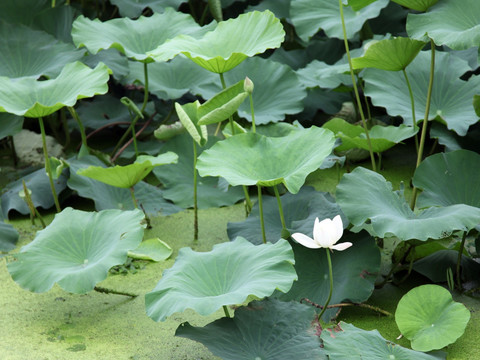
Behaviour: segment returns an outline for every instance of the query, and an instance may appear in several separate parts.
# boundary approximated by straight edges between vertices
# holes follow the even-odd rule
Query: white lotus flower
[[[301,233],[295,233],[291,235],[293,239],[305,247],[315,249],[322,248],[326,248],[334,250],[342,251],[353,245],[349,242],[345,242],[335,245],[342,236],[343,234],[343,224],[340,216],[338,215],[331,219],[325,219],[320,222],[318,218],[315,220],[313,232],[313,239]]]

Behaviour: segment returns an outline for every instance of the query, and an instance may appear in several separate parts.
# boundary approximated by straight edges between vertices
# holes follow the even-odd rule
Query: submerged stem
[[[57,195],[54,184],[51,167],[50,161],[48,155],[46,140],[46,136],[43,119],[42,117],[39,117],[39,125],[40,127],[42,140],[44,157],[45,161],[45,166],[49,181],[57,213],[58,212],[62,211],[61,210]]]
[[[132,297],[136,297],[139,295],[137,294],[129,293],[106,288],[97,286],[96,287],[95,285],[94,290],[101,293],[110,294],[120,295]]]
[[[463,251],[465,244],[467,235],[467,231],[465,231],[463,235],[460,247],[458,251],[458,255],[456,267],[456,274],[457,286],[459,291],[462,291],[461,274],[461,264]]]
[[[331,258],[330,253],[330,249],[328,248],[326,248],[327,258],[329,270],[329,274],[330,286],[329,295],[325,304],[321,312],[318,317],[319,320],[321,320],[322,315],[323,315],[327,308],[332,296],[333,290],[333,275]]]
[[[258,191],[258,198],[259,210],[261,226],[262,231],[262,235],[263,243],[266,244],[265,224],[264,223],[263,205],[262,198],[262,189],[260,185],[257,185]]]
[[[193,165],[193,169],[194,173],[193,176],[194,187],[193,191],[194,191],[193,195],[194,205],[194,241],[198,241],[198,209],[197,188],[197,171],[196,167],[197,159],[197,150],[195,141],[193,141],[193,158],[194,156]]]
[[[361,118],[366,137],[370,155],[372,166],[372,170],[376,172],[376,167],[374,155],[370,137],[361,102],[357,86],[352,64],[349,48],[347,36],[344,16],[343,9],[343,5],[342,0],[339,0],[340,14],[342,25],[343,35],[345,48],[348,60],[350,71],[352,83],[356,99],[357,104]]]

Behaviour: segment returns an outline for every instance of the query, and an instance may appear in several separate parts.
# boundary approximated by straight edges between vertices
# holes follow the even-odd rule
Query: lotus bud
[[[254,85],[252,81],[247,77],[246,76],[244,83],[244,91],[250,93],[248,94],[252,94],[254,89]]]

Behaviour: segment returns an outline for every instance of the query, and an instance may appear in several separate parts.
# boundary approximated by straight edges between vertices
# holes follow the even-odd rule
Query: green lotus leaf
[[[155,138],[164,141],[166,141],[178,135],[180,135],[185,132],[185,128],[184,127],[179,120],[176,122],[168,125],[164,124],[160,125],[154,132],[154,134]]]
[[[307,175],[320,167],[325,158],[331,153],[334,143],[334,136],[330,131],[314,127],[305,130],[292,132],[286,136],[278,138],[269,138],[258,134],[250,133],[236,135],[217,143],[210,149],[203,152],[198,159],[197,168],[201,176],[220,176],[224,178],[232,185],[251,185],[272,186],[283,183],[291,193],[297,193],[303,184]]]
[[[239,237],[235,241],[215,245],[211,251],[200,253],[188,248],[181,249],[172,268],[164,271],[162,278],[152,292],[147,293],[145,297],[147,315],[156,321],[163,321],[173,313],[180,312],[190,308],[202,315],[209,315],[224,306],[240,304],[253,296],[261,299],[272,294],[275,289],[285,292],[291,288],[292,284],[297,278],[293,265],[293,252],[287,240],[280,240],[275,244],[264,244],[256,246]]]
[[[155,13],[160,13],[164,12],[167,7],[171,7],[177,9],[183,2],[187,2],[187,0],[111,0],[110,2],[118,7],[120,16],[125,17],[136,18],[140,16],[145,8],[149,8]]]
[[[78,16],[79,10],[72,6],[58,6],[62,2],[57,1],[57,7],[51,8],[51,2],[47,1],[44,9],[35,15],[32,23],[23,23],[26,25],[38,30],[44,31],[52,35],[57,39],[66,43],[72,43],[71,30],[74,19]],[[30,1],[16,1],[16,3],[26,3]],[[31,3],[26,12],[30,12],[32,4]]]
[[[23,127],[24,118],[12,114],[4,113],[0,113],[0,140],[8,136],[12,136],[21,131]]]
[[[349,85],[351,84],[351,76],[348,74],[349,68],[348,64],[341,62],[333,65],[329,65],[321,61],[314,60],[305,67],[296,71],[302,84],[308,88],[313,88],[318,87],[332,89],[336,88],[342,84]]]
[[[91,156],[84,156],[80,159],[69,159],[70,173],[70,177],[68,181],[68,187],[76,191],[79,196],[93,200],[97,211],[108,209],[113,209],[130,210],[135,208],[132,199],[129,189],[115,187],[93,179],[84,176],[76,175],[79,169],[95,166],[106,167],[98,158]],[[138,203],[147,214],[156,215],[160,213],[163,215],[169,215],[183,210],[164,199],[162,190],[141,180],[134,188],[134,192]]]
[[[114,19],[103,22],[97,19],[91,20],[81,15],[77,18],[73,24],[72,35],[73,40],[77,47],[85,46],[91,54],[95,54],[102,49],[115,48],[130,58],[147,63],[153,61],[147,53],[167,41],[181,34],[193,35],[204,32],[191,16],[174,10],[171,8],[167,8],[164,13],[155,13],[149,17],[142,16],[135,20],[124,18]]]
[[[362,57],[352,59],[352,65],[354,69],[360,69],[370,67],[391,71],[397,71],[404,70],[413,60],[417,56],[421,49],[425,46],[425,42],[408,38],[399,37],[391,39],[387,39],[372,43],[367,49],[365,53]]]
[[[437,285],[422,285],[411,290],[399,301],[395,315],[395,319],[400,331],[407,339],[411,340],[412,349],[422,351],[428,351],[442,348],[456,341],[464,332],[470,317],[470,312],[463,304],[453,301],[452,297],[449,291],[442,287]]]
[[[102,182],[106,184],[122,188],[131,188],[148,175],[152,171],[154,167],[177,162],[178,156],[174,153],[168,152],[156,156],[140,155],[134,163],[129,165],[123,166],[116,165],[116,166],[107,168],[100,166],[90,166],[87,168],[78,170],[77,174],[91,178]]]
[[[316,217],[322,220],[326,218],[332,218],[340,214],[342,218],[344,226],[348,226],[348,221],[341,211],[339,207],[328,193],[317,192],[314,188],[307,186],[303,186],[297,194],[287,193],[281,196],[282,207],[287,230],[291,233],[300,232],[312,237],[313,225]],[[231,241],[240,235],[252,243],[256,245],[263,243],[258,202],[256,202],[246,220],[240,222],[234,223],[229,222],[227,226],[227,232]],[[280,218],[276,196],[263,196],[263,212],[265,225],[266,241],[274,243],[280,239],[283,227]]]
[[[392,191],[392,185],[379,174],[358,166],[352,173],[344,175],[337,187],[336,194],[337,201],[341,208],[352,224],[365,228],[371,235],[383,238],[387,236],[395,236],[402,240],[415,239],[425,241],[430,238],[435,239],[445,238],[445,235],[457,230],[468,231],[480,223],[480,209],[466,205],[460,204],[443,207],[432,207],[415,213],[411,210],[403,196]]]
[[[145,214],[140,210],[127,211],[115,210],[106,210],[96,213],[66,208],[55,216],[54,220],[43,230],[39,231],[31,243],[23,247],[19,253],[15,255],[16,260],[7,265],[12,278],[23,288],[35,292],[46,292],[56,283],[66,291],[73,293],[82,294],[92,290],[97,283],[105,279],[111,267],[125,262],[128,251],[136,248],[142,240],[145,225],[141,225]]]
[[[199,116],[198,124],[201,126],[220,122],[228,118],[233,115],[248,96],[248,92],[244,91],[244,80],[240,80],[235,84],[228,87],[220,92],[198,107],[198,118]]]
[[[346,5],[350,6],[354,11],[357,11],[369,5],[378,0],[346,0],[348,1],[342,0],[343,4]]]
[[[474,95],[473,104],[475,109],[476,115],[480,117],[480,95]]]
[[[321,29],[330,37],[343,39],[343,34],[341,22],[339,5],[338,1],[322,0],[296,0],[291,3],[290,13],[291,19],[297,34],[303,41],[307,41]],[[356,33],[360,31],[364,23],[369,19],[376,18],[382,9],[388,5],[388,0],[377,0],[377,1],[365,7],[358,11],[354,11],[351,7],[344,7],[344,12],[345,24],[348,38],[350,39],[354,37]]]
[[[27,26],[21,25],[13,25],[0,20],[0,76],[15,78],[29,77],[36,79],[43,75],[50,77],[55,77],[59,74],[61,69],[68,63],[77,61],[84,55],[84,51],[78,51],[73,45],[60,42],[52,36],[42,31],[33,30]]]
[[[380,269],[380,251],[372,237],[365,233],[357,234],[351,233],[342,237],[341,242],[348,241],[353,243],[352,247],[344,251],[336,251],[331,255],[334,286],[330,304],[336,304],[346,301],[360,303],[367,300],[371,295],[374,289],[374,284]],[[295,268],[299,278],[293,285],[291,290],[285,294],[276,293],[275,296],[285,301],[292,300],[299,300],[306,298],[318,304],[325,304],[330,290],[328,262],[324,249],[313,250],[292,242],[292,247],[295,254]],[[338,309],[328,309],[322,317],[324,321],[328,322],[337,315]],[[313,220],[310,225],[309,233],[313,228]]]
[[[149,260],[157,262],[162,261],[168,259],[171,255],[173,251],[171,247],[166,243],[158,238],[153,238],[142,241],[139,246],[135,249],[128,252],[128,256],[135,259]]]
[[[7,252],[15,248],[15,244],[17,243],[19,236],[19,234],[17,230],[10,224],[6,224],[5,222],[1,221],[0,222],[0,252]]]
[[[185,94],[189,92],[195,94],[200,93],[198,89],[204,85],[213,83],[219,81],[218,76],[200,67],[182,55],[176,57],[169,62],[153,63],[149,64],[148,69],[149,87],[149,91],[158,97],[165,100],[181,98]],[[144,73],[143,64],[136,62],[129,62],[130,73],[124,80],[125,83],[138,83],[143,84],[144,80]]]
[[[324,345],[324,350],[331,360],[367,359],[372,360],[394,359],[399,360],[438,360],[445,359],[445,356],[429,354],[424,353],[405,348],[389,341],[382,337],[380,333],[376,330],[367,331],[341,321],[336,328],[322,331],[321,338]]]
[[[263,12],[256,11],[243,14],[234,19],[220,22],[213,31],[207,33],[199,40],[187,35],[181,35],[160,46],[147,54],[160,62],[168,60],[182,53],[199,65],[210,71],[217,73],[223,73],[229,71],[247,58],[273,48],[278,48],[284,39],[285,33],[280,22],[273,13],[267,10]]]
[[[424,12],[424,11],[428,10],[428,8],[435,4],[439,0],[392,0],[393,2],[398,3],[398,4],[411,9]]]
[[[259,4],[254,6],[250,5],[248,6],[247,11],[262,11],[269,10],[273,12],[277,18],[282,19],[289,19],[289,14],[290,4],[291,0],[262,0]]]
[[[465,61],[449,53],[436,52],[435,79],[433,86],[431,105],[429,115],[429,120],[434,119],[443,123],[450,129],[462,136],[466,134],[468,127],[478,121],[472,103],[472,98],[478,91],[480,84],[480,76],[473,76],[467,81],[461,80],[460,76],[471,69]],[[403,74],[399,72],[387,72],[376,69],[365,69],[363,74],[366,95],[370,96],[374,105],[384,107],[390,116],[402,116],[405,124],[409,125],[413,122],[409,92]],[[417,121],[423,119],[424,115],[429,78],[430,57],[430,51],[421,51],[406,70],[409,76],[414,97],[416,116]]]
[[[80,99],[106,93],[108,90],[107,82],[109,78],[108,68],[103,64],[99,64],[95,69],[91,69],[85,65],[79,62],[74,62],[66,65],[56,79],[40,81],[31,78],[11,79],[0,76],[0,112],[8,112],[16,115],[36,118],[46,116],[56,111],[65,106],[73,106]]]
[[[443,0],[430,7],[427,13],[419,14],[409,14],[407,18],[407,22],[406,26],[408,34],[411,38],[423,39],[426,34],[433,40],[436,45],[445,45],[455,50],[465,50],[479,45],[480,41],[480,3],[475,0],[465,0],[460,3],[454,0]]]
[[[190,136],[186,134],[182,134],[171,139],[163,145],[162,151],[172,151],[178,154],[179,158],[178,163],[163,166],[152,171],[164,186],[163,197],[172,201],[177,205],[183,208],[193,207],[193,143]],[[197,193],[198,209],[233,205],[245,197],[241,187],[231,187],[227,190],[219,186],[219,179],[210,177],[203,177],[197,176]],[[219,140],[215,137],[210,137],[208,141],[203,148],[197,149],[197,155],[202,153],[203,150],[209,148]]]
[[[208,134],[206,125],[199,125],[199,110],[200,104],[198,100],[194,102],[181,105],[175,102],[175,108],[179,119],[182,124],[187,131],[196,143],[201,146],[204,146],[208,140]]]
[[[480,177],[480,155],[474,152],[466,150],[459,150],[448,153],[441,153],[433,155],[425,159],[416,170],[413,180],[413,184],[417,187],[423,190],[418,199],[418,207],[437,206],[447,206],[457,204],[464,204],[480,208],[480,192],[478,186],[478,180]]]
[[[20,0],[18,1],[4,1],[0,2],[0,18],[11,23],[16,24],[20,24],[29,25],[33,23],[34,19],[38,14],[52,6],[48,0]]]
[[[81,102],[76,109],[77,112],[85,128],[96,129],[109,124],[113,124],[118,122],[129,123],[131,118],[127,108],[121,104],[119,99],[107,93],[106,95],[98,96],[87,102]],[[69,125],[73,127],[78,127],[76,121],[72,121]]]
[[[283,302],[273,299],[254,301],[246,307],[242,307],[236,310],[234,318],[223,318],[215,321],[203,327],[193,327],[188,323],[181,324],[176,331],[175,335],[197,341],[203,344],[215,355],[225,360],[264,359],[268,360],[285,359],[294,359],[327,360],[320,346],[319,341],[312,328],[312,321],[314,317],[314,311],[312,307],[294,302]]]
[[[101,50],[95,54],[88,53],[85,57],[81,59],[82,62],[92,68],[96,67],[100,62],[105,64],[112,72],[113,77],[117,80],[121,80],[129,74],[128,60],[125,56],[121,54],[117,49],[111,48],[112,49]]]
[[[333,118],[323,125],[322,127],[330,130],[338,137],[342,140],[342,144],[335,148],[336,151],[345,151],[354,148],[369,150],[369,146],[366,137],[364,129],[361,125],[353,125],[340,118]],[[404,140],[413,136],[418,132],[418,128],[414,129],[411,127],[405,125],[395,126],[388,126],[374,125],[369,131],[370,140],[373,152],[381,152],[385,151]]]
[[[25,201],[18,195],[23,189],[22,179],[24,180],[28,189],[32,191],[31,198],[36,208],[40,207],[47,209],[54,205],[54,201],[50,186],[49,179],[46,175],[45,168],[42,168],[20,179],[8,184],[2,189],[1,202],[1,209],[5,218],[8,218],[9,210],[15,210],[24,215],[30,214],[30,211]],[[63,174],[60,178],[54,181],[55,190],[59,195],[66,187],[67,177]]]

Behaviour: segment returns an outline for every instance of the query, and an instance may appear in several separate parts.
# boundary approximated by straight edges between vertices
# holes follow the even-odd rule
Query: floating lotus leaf
[[[338,1],[322,0],[296,0],[291,3],[290,15],[297,34],[303,41],[307,41],[321,29],[325,32],[328,37],[333,37],[343,39],[343,34],[341,22],[339,5]],[[358,11],[355,11],[349,7],[344,7],[344,16],[348,39],[353,38],[358,31],[360,31],[364,23],[369,19],[376,18],[382,9],[387,6],[389,0],[377,0],[377,1],[365,7]]]
[[[93,200],[97,211],[108,209],[117,209],[128,210],[135,209],[129,189],[115,187],[93,179],[84,176],[76,175],[79,169],[95,166],[106,167],[98,158],[91,156],[84,156],[80,159],[71,159],[68,161],[70,166],[70,177],[68,181],[68,187],[77,192],[79,196]],[[165,200],[161,189],[142,181],[141,181],[134,186],[134,192],[138,203],[147,214],[158,215],[159,212],[163,215],[169,215],[181,211],[182,209]]]
[[[6,224],[5,222],[1,221],[0,222],[0,252],[7,252],[15,248],[15,244],[17,243],[19,236],[19,234],[17,230],[10,224]]]
[[[428,12],[420,14],[408,14],[406,27],[409,36],[413,38],[422,39],[427,35],[434,41],[436,45],[446,45],[452,49],[457,50],[463,50],[480,45],[480,3],[475,0],[464,0],[460,3],[454,0],[442,0],[437,3],[427,10]]]
[[[223,73],[230,70],[247,58],[273,48],[278,48],[284,39],[285,33],[280,22],[273,13],[267,10],[263,12],[256,11],[243,14],[234,19],[220,22],[214,31],[207,33],[199,40],[187,35],[181,35],[160,46],[147,54],[160,62],[168,60],[182,53],[199,65],[212,72]]]
[[[304,130],[292,132],[286,136],[277,138],[269,138],[258,134],[250,133],[240,134],[229,138],[216,144],[210,149],[203,152],[198,159],[197,168],[201,176],[220,176],[224,178],[232,185],[251,185],[272,186],[283,183],[291,193],[297,193],[303,184],[307,175],[320,167],[325,158],[331,153],[334,143],[333,132],[315,127]]]
[[[147,315],[156,321],[163,321],[173,313],[180,312],[190,308],[202,315],[208,315],[218,310],[223,306],[241,304],[250,297],[262,298],[271,295],[275,289],[285,292],[289,290],[293,282],[297,278],[293,265],[293,252],[287,240],[280,240],[275,244],[266,244],[255,246],[242,238],[238,238],[234,241],[215,245],[211,251],[200,253],[188,248],[181,249],[172,268],[164,271],[162,278],[153,291],[146,294],[145,298]]]
[[[160,13],[164,12],[167,7],[171,7],[177,10],[181,3],[188,1],[186,0],[111,0],[110,2],[118,7],[119,13],[122,17],[126,17],[135,18],[141,15],[144,9],[148,7],[155,13]]]
[[[415,239],[425,241],[430,238],[439,239],[456,230],[468,231],[480,223],[480,209],[466,205],[460,204],[443,207],[431,207],[422,211],[413,212],[402,195],[392,191],[392,185],[379,174],[358,166],[352,173],[344,175],[337,187],[336,194],[337,201],[341,208],[352,224],[363,227],[373,236],[377,236],[383,238],[387,236],[395,236],[402,240]]]
[[[326,359],[320,346],[319,341],[312,328],[312,321],[314,317],[314,311],[312,307],[294,302],[283,302],[273,299],[261,301],[254,301],[246,307],[237,308],[234,318],[222,318],[203,327],[193,327],[188,323],[184,323],[179,326],[175,335],[197,341],[203,344],[215,355],[225,360],[262,359],[266,360],[289,359],[308,359],[313,360]]]
[[[177,205],[183,208],[193,207],[193,143],[190,136],[186,134],[182,134],[171,139],[163,145],[162,151],[172,151],[178,154],[179,158],[178,163],[170,165],[166,165],[153,170],[156,177],[161,181],[165,188],[163,191],[163,197],[172,201]],[[197,194],[198,198],[198,209],[232,205],[245,197],[241,187],[232,187],[227,190],[219,186],[219,179],[208,177],[198,177],[197,182],[198,190]],[[211,136],[203,148],[197,148],[197,154],[201,154],[204,148],[209,148],[219,139]]]
[[[456,341],[464,332],[470,317],[470,312],[463,304],[453,301],[452,296],[449,291],[442,287],[437,285],[422,285],[411,290],[399,301],[395,315],[395,319],[400,331],[407,339],[411,340],[412,349],[420,351],[428,351],[442,348]]]
[[[330,304],[337,304],[345,301],[352,302],[362,302],[367,300],[371,295],[374,289],[374,284],[380,269],[380,251],[372,237],[365,233],[359,234],[350,234],[343,237],[339,242],[348,241],[353,243],[352,247],[344,251],[334,251],[331,256],[334,285]],[[282,300],[299,300],[306,298],[318,304],[325,304],[330,290],[328,262],[324,249],[313,250],[292,242],[292,247],[295,254],[295,268],[299,278],[293,285],[291,290],[285,294],[276,293],[276,297]],[[337,315],[338,309],[328,309],[321,319],[328,322]],[[313,227],[313,222],[310,222],[310,232]]]
[[[134,163],[126,166],[116,166],[107,168],[100,166],[91,166],[87,168],[78,170],[77,174],[91,178],[116,187],[125,188],[131,188],[148,175],[152,171],[154,167],[174,163],[178,160],[178,156],[171,152],[157,155],[156,157],[144,155],[140,155]]]
[[[419,11],[425,11],[431,6],[435,4],[439,0],[391,0],[405,7]]]
[[[173,251],[171,247],[166,243],[158,238],[153,238],[142,241],[139,246],[135,249],[128,252],[128,256],[135,259],[149,260],[157,262],[162,261],[168,259],[171,255]]]
[[[377,330],[366,331],[344,322],[340,322],[336,328],[330,329],[322,330],[321,338],[323,342],[325,352],[331,360],[368,359],[373,360],[395,359],[398,360],[438,360],[445,359],[444,354],[443,356],[428,354],[402,347],[383,338]]]
[[[478,179],[480,179],[480,155],[471,151],[465,150],[460,150],[447,153],[441,153],[433,155],[425,159],[416,170],[413,180],[413,184],[417,187],[423,190],[418,199],[418,207],[437,206],[447,206],[457,204],[465,204],[480,208],[480,190],[478,186]]]
[[[141,242],[145,226],[141,224],[144,218],[143,212],[139,210],[128,211],[112,210],[105,210],[97,213],[87,212],[66,208],[55,216],[54,220],[45,229],[38,232],[34,240],[29,244],[23,247],[19,253],[15,255],[16,260],[8,264],[8,269],[14,281],[18,283],[21,287],[34,292],[46,292],[57,282],[66,291],[74,293],[83,294],[93,289],[97,283],[105,279],[111,267],[125,262],[128,251],[136,248]]]
[[[72,35],[74,43],[79,47],[85,46],[91,54],[96,54],[99,50],[104,49],[115,48],[130,58],[144,62],[152,62],[153,60],[146,53],[158,47],[158,46],[180,34],[187,34],[195,36],[196,33],[204,32],[191,16],[174,10],[171,8],[167,8],[164,13],[155,13],[149,17],[142,16],[135,20],[124,18],[114,19],[103,22],[97,19],[91,20],[81,15],[77,18],[73,24]]]
[[[282,207],[287,228],[290,233],[300,232],[312,237],[313,226],[316,216],[321,220],[327,218],[332,218],[340,214],[342,218],[344,226],[348,226],[348,221],[332,197],[327,193],[317,192],[314,188],[307,186],[303,186],[297,194],[287,193],[281,196]],[[256,245],[263,243],[258,204],[257,201],[247,219],[241,222],[233,223],[228,223],[227,230],[228,236],[232,240],[240,235]],[[274,243],[280,239],[283,227],[280,218],[278,207],[277,198],[270,196],[263,196],[263,212],[265,224],[266,240],[269,242]]]
[[[342,144],[335,148],[336,151],[345,151],[354,148],[369,150],[369,145],[367,141],[364,129],[361,125],[353,125],[340,118],[333,118],[323,125],[322,127],[332,131],[342,140]],[[413,136],[418,132],[418,128],[416,129],[405,125],[395,126],[388,126],[374,125],[369,131],[370,140],[373,152],[381,152],[385,151],[404,140]]]
[[[434,119],[443,123],[451,130],[462,136],[466,134],[469,126],[477,122],[478,118],[472,105],[472,98],[477,93],[480,86],[480,76],[472,76],[467,82],[459,78],[466,72],[471,70],[467,62],[450,53],[436,52],[435,77],[429,115],[429,120]],[[387,72],[376,69],[364,69],[363,78],[365,82],[365,94],[371,97],[373,105],[385,107],[390,116],[402,116],[405,124],[409,125],[413,123],[409,92],[403,74],[399,72]],[[415,103],[416,119],[418,121],[424,118],[427,92],[429,79],[431,55],[429,51],[421,51],[406,70],[410,79]]]
[[[50,77],[54,77],[58,75],[62,68],[68,63],[77,61],[84,55],[84,51],[77,50],[73,45],[60,42],[52,36],[42,31],[33,30],[27,26],[21,25],[13,25],[0,20],[0,76],[4,76],[10,78],[16,78],[29,77],[36,79],[43,75]]]
[[[372,43],[367,49],[365,53],[362,57],[352,59],[352,65],[354,69],[371,68],[371,67],[384,70],[393,71],[397,71],[404,70],[413,60],[417,56],[421,49],[425,46],[425,42],[408,38],[398,37],[391,39],[387,39]]]
[[[106,93],[108,89],[107,81],[109,80],[109,75],[108,68],[103,64],[99,64],[95,69],[91,69],[85,65],[79,62],[74,62],[66,65],[56,79],[40,81],[30,78],[24,78],[12,80],[8,78],[0,77],[0,112],[7,112],[22,116],[38,118],[46,116],[56,111],[65,106],[73,106],[80,99]]]

